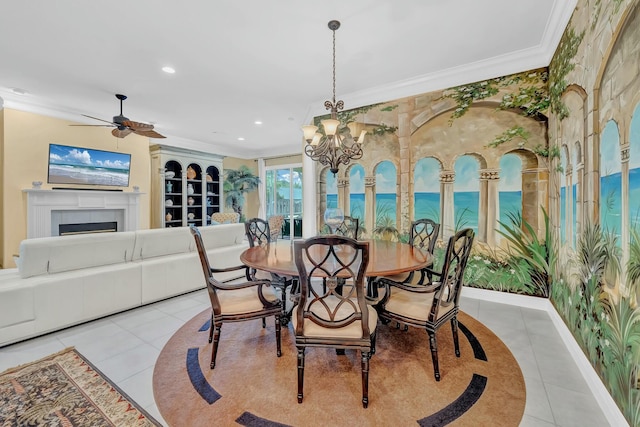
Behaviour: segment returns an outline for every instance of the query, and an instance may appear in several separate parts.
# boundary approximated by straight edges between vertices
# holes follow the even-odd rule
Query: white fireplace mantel
[[[22,191],[27,194],[27,238],[47,237],[59,234],[57,230],[52,230],[52,215],[59,211],[78,211],[78,213],[88,213],[108,210],[122,212],[122,224],[119,224],[119,231],[134,231],[138,229],[139,223],[139,212],[140,192],[103,191],[95,190],[81,190],[73,189],[65,190],[26,189]]]

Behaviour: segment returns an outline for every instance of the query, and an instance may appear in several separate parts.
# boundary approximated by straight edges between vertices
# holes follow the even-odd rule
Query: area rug
[[[6,371],[0,375],[0,425],[7,426],[162,426],[142,409],[73,348],[69,348],[60,352],[36,361]]]
[[[435,382],[427,333],[414,328],[405,331],[392,325],[378,325],[377,350],[370,363],[369,384],[369,407],[364,409],[361,402],[360,354],[354,350],[338,356],[333,349],[309,348],[306,352],[303,403],[297,404],[297,354],[291,325],[282,329],[282,356],[277,358],[273,318],[268,319],[265,330],[259,320],[223,325],[215,370],[209,370],[211,346],[208,342],[210,310],[205,310],[188,322],[171,337],[156,362],[153,378],[154,397],[160,413],[171,426],[219,426],[235,425],[273,427],[278,426],[370,425],[471,426],[485,425],[518,426],[523,415],[525,404],[525,387],[523,375],[515,359],[503,342],[481,323],[464,313],[459,314],[461,358],[455,357],[450,327],[442,327],[437,335],[441,382]]]

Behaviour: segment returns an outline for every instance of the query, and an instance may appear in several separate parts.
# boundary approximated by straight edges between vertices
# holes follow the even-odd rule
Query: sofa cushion
[[[0,299],[0,328],[18,324],[35,319],[34,300],[34,288],[32,284],[20,282],[20,278],[17,269],[5,269],[0,271],[0,293],[2,296]]]
[[[134,247],[135,237],[135,231],[125,232],[85,234],[78,235],[28,239],[22,241],[20,247],[19,269],[21,278],[28,278],[36,275],[51,274],[86,268],[123,263],[130,257]]]
[[[163,256],[187,253],[195,250],[195,243],[188,227],[177,227],[173,228],[167,228],[140,230],[136,232],[136,237],[132,260],[141,260]]]
[[[201,234],[205,247],[207,250],[226,247],[244,243],[248,246],[248,242],[245,241],[245,230],[244,223],[233,223],[231,224],[222,224],[215,226],[200,227],[198,228]],[[192,236],[190,240],[194,240]]]

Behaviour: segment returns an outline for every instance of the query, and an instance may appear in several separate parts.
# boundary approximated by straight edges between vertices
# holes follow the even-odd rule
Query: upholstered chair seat
[[[256,312],[264,309],[264,305],[258,296],[258,287],[246,288],[228,290],[218,290],[218,298],[220,305],[222,314],[227,315],[242,313]],[[277,304],[279,299],[275,292],[274,288],[269,286],[263,286],[262,291],[262,295],[268,302]]]
[[[321,337],[344,338],[350,338],[357,339],[362,336],[362,326],[361,321],[356,321],[345,327],[341,328],[332,328],[324,327],[315,323],[307,321],[303,327],[303,335],[307,337]],[[377,311],[371,306],[367,306],[369,315],[368,320],[369,330],[375,331],[378,319]],[[336,318],[346,318],[353,312],[344,306],[336,311]],[[327,297],[325,301],[330,309],[334,310],[341,301],[337,298]],[[320,309],[312,307],[310,311],[321,317],[327,312],[323,309]],[[296,329],[297,325],[297,318],[293,315],[292,320],[293,328]]]

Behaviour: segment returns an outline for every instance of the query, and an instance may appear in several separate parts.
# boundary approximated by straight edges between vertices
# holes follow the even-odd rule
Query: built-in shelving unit
[[[222,157],[210,154],[159,145],[155,145],[150,148],[151,156],[152,172],[158,176],[152,180],[151,193],[154,208],[151,214],[152,226],[156,228],[187,226],[191,224],[198,226],[211,225],[211,215],[221,210],[222,192]]]

